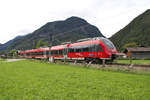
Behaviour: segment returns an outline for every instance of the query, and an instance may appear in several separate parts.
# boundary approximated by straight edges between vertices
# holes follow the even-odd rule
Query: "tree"
[[[138,47],[138,45],[134,42],[130,42],[132,43],[128,43],[123,46],[123,49],[131,47]]]
[[[9,51],[9,56],[16,56],[16,54],[17,50],[15,49],[13,49]]]
[[[5,53],[2,51],[0,51],[0,55],[3,55]]]
[[[36,45],[36,48],[39,48],[43,46],[47,46],[49,44],[46,42],[41,41],[43,40],[39,40]]]

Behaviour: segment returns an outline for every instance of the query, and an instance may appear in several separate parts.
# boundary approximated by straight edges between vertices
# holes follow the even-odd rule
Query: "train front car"
[[[112,42],[105,38],[101,37],[96,37],[94,38],[83,39],[79,41],[77,41],[77,43],[70,44],[69,48],[68,49],[68,58],[70,58],[76,60],[84,60],[88,62],[93,61],[91,62],[102,63],[102,60],[111,61],[116,58],[117,51],[115,47],[112,43]]]
[[[99,37],[100,43],[103,48],[103,59],[105,59],[111,61],[112,61],[117,58],[117,55],[118,53],[115,47],[112,42],[108,39],[107,38]]]

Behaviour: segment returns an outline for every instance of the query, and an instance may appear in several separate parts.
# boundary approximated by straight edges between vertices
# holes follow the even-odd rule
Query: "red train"
[[[108,38],[100,37],[94,37],[96,38],[91,38],[79,40],[75,43],[63,44],[65,45],[52,46],[50,49],[49,47],[45,48],[34,49],[30,50],[22,51],[18,51],[18,56],[28,58],[32,58],[49,59],[51,61],[53,61],[57,59],[66,60],[84,60],[88,62],[89,61],[101,62],[104,59],[110,61],[111,61],[117,57],[117,53],[118,53],[115,47],[112,42],[107,39]]]

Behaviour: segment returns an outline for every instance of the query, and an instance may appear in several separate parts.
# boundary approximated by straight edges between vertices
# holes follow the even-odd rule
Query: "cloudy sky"
[[[19,35],[24,35],[32,32],[48,22],[59,20],[64,20],[69,17],[73,16],[77,16],[82,18],[86,20],[90,23],[98,27],[103,34],[107,37],[111,36],[125,26],[132,20],[137,16],[142,13],[146,10],[150,8],[150,0],[0,0],[0,43],[4,43],[13,38]]]

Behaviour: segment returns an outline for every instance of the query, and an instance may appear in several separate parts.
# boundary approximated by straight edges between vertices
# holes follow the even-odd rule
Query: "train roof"
[[[70,47],[78,46],[87,45],[97,44],[101,42],[98,40],[91,40],[89,41],[78,42],[76,43],[70,44]]]
[[[94,37],[92,38],[88,38],[77,40],[77,42],[89,41],[94,40],[100,40],[105,37]]]
[[[23,51],[19,52],[22,53],[28,53],[37,52],[48,51],[49,50],[48,46],[47,48],[42,48],[34,49]]]
[[[71,43],[62,45],[53,46],[50,48],[51,47],[41,48],[35,49],[23,51],[19,51],[19,53],[24,53],[39,52],[53,50],[63,50],[64,48],[71,47],[79,46],[90,45],[94,44],[103,43],[102,41],[103,39],[107,39],[108,38],[100,37],[97,37],[93,38],[88,38],[79,40],[75,43]]]
[[[61,50],[67,47],[67,45],[59,45],[57,46],[53,46],[52,45],[51,50]]]

